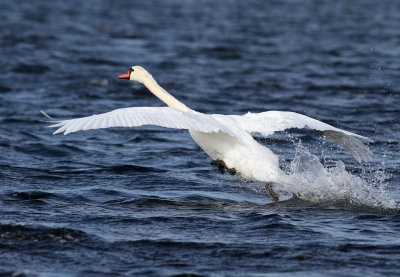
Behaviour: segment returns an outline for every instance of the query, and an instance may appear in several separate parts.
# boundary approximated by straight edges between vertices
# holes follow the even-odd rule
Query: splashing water
[[[334,201],[345,202],[354,205],[358,205],[367,206],[375,208],[396,209],[398,205],[387,193],[385,180],[389,177],[382,171],[376,171],[365,180],[346,171],[343,161],[336,161],[333,166],[325,167],[320,161],[318,157],[309,152],[299,141],[296,146],[296,152],[295,157],[289,166],[289,174],[293,181],[289,184],[282,184],[279,188],[283,190],[294,194],[301,199],[313,202],[319,202]]]

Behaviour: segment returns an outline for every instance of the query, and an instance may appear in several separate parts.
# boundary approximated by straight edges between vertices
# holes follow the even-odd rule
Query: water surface
[[[2,156],[0,163],[0,276],[7,276],[288,276],[395,276],[399,274],[400,246],[400,220],[397,203],[400,199],[399,108],[400,3],[396,1],[181,1],[6,1],[0,2],[0,57],[0,149]],[[369,145],[375,156],[372,162],[359,164],[347,152],[313,132],[294,130],[258,140],[280,155],[283,168],[302,173],[301,187],[307,200],[290,199],[274,204],[267,198],[263,184],[247,182],[218,172],[185,131],[152,127],[100,130],[52,136],[38,110],[43,109],[54,117],[63,119],[84,116],[130,106],[163,106],[161,102],[140,85],[116,79],[134,64],[142,65],[150,71],[160,84],[191,108],[208,113],[240,114],[270,110],[285,110],[299,112],[375,140]]]

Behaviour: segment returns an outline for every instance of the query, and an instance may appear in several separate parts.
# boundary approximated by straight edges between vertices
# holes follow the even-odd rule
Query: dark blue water
[[[400,1],[196,1],[5,1],[0,2],[0,152],[0,276],[333,276],[398,276],[400,272],[400,216],[397,202],[400,198],[399,94],[400,66]],[[317,133],[297,130],[258,140],[280,155],[282,166],[290,171],[306,163],[309,171],[304,177],[325,175],[323,181],[310,178],[310,185],[318,186],[318,193],[307,200],[287,200],[274,204],[268,198],[262,184],[245,182],[233,176],[222,175],[210,165],[210,159],[193,142],[185,131],[149,127],[133,129],[112,129],[80,132],[66,136],[52,136],[39,110],[43,109],[54,117],[64,119],[84,116],[130,106],[160,106],[164,105],[139,84],[116,79],[132,65],[142,65],[150,71],[160,84],[191,108],[208,113],[239,114],[269,110],[287,110],[303,113],[341,128],[370,137],[374,160],[359,165],[346,151],[323,139]],[[346,186],[346,197],[324,184],[328,179]]]

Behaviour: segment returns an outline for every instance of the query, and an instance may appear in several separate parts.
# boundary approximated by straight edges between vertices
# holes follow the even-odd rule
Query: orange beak
[[[130,77],[130,75],[131,71],[130,71],[126,72],[126,73],[119,76],[119,79],[129,79]]]

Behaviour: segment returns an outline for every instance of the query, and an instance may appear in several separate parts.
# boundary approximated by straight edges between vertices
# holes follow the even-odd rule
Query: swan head
[[[138,83],[143,83],[147,80],[154,80],[151,74],[146,71],[143,67],[139,66],[132,66],[126,73],[119,76],[119,79],[127,79],[133,81],[140,82]]]

